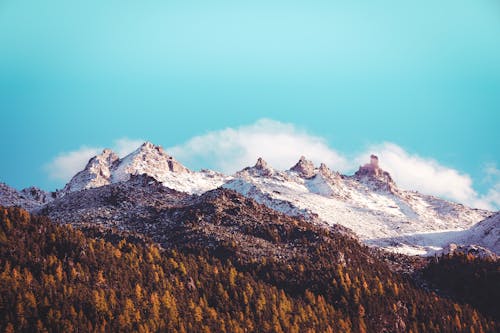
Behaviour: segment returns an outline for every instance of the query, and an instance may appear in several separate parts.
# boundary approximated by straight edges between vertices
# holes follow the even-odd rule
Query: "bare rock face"
[[[443,254],[448,255],[458,255],[456,254],[465,255],[471,255],[474,257],[484,259],[494,260],[494,261],[498,260],[498,256],[493,252],[488,249],[475,244],[467,245],[459,245],[452,243],[443,249]]]
[[[74,176],[68,183],[63,190],[63,193],[76,191],[84,189],[92,188],[110,184],[111,180],[111,169],[119,162],[119,156],[109,149],[104,149],[102,153],[90,159],[85,168]]]
[[[156,146],[149,142],[145,142],[136,150],[119,161],[119,162],[113,170],[113,181],[124,181],[130,178],[131,175],[147,174],[158,180],[162,179],[166,172],[183,173],[189,173],[189,170],[171,156],[167,154],[161,146]]]
[[[17,206],[27,210],[32,211],[45,204],[51,202],[54,198],[54,194],[47,192],[35,187],[30,187],[19,191],[3,183],[0,183],[0,206]]]
[[[87,189],[99,187],[113,183],[128,180],[133,175],[137,175],[146,174],[158,180],[164,180],[166,174],[171,173],[190,173],[189,170],[171,156],[166,153],[162,147],[154,145],[150,142],[146,142],[130,154],[120,160],[119,156],[109,149],[105,149],[101,154],[90,159],[85,168],[74,176],[68,183],[63,190],[58,193],[59,197],[71,192]]]
[[[247,167],[237,173],[237,175],[242,176],[254,176],[269,177],[273,175],[274,173],[274,169],[268,165],[268,163],[261,157],[259,157],[255,165],[251,167]]]
[[[55,198],[55,194],[53,193],[47,192],[36,187],[33,186],[20,190],[20,192],[22,197],[23,197],[29,200],[32,200],[41,204],[43,204],[47,203],[51,201]]]
[[[328,179],[333,182],[336,183],[341,180],[341,175],[337,172],[333,172],[326,164],[322,163],[321,162],[319,169],[318,168],[318,173],[320,174],[327,179]]]
[[[379,161],[377,156],[372,154],[370,157],[370,163],[365,164],[364,166],[360,166],[359,170],[354,174],[354,179],[370,184],[375,190],[383,190],[394,193],[397,188],[395,183],[389,173],[385,171],[379,167]]]
[[[260,173],[260,175],[265,176],[271,176],[274,172],[274,171],[263,158],[259,157],[254,167],[254,169]]]
[[[305,158],[304,156],[301,156],[299,160],[290,170],[296,172],[302,177],[308,179],[314,177],[315,173],[315,168],[313,163]]]
[[[259,157],[254,167],[257,169],[262,170],[264,170],[269,168],[267,163],[263,158]]]

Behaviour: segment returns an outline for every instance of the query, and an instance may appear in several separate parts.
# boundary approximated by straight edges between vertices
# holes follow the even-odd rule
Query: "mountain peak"
[[[186,173],[190,172],[187,168],[180,163],[171,156],[167,154],[161,146],[155,145],[148,141],[144,143],[137,149],[122,159],[120,161],[113,173],[114,173],[113,177],[115,181],[120,181],[127,180],[132,175],[146,174],[158,179],[162,179],[164,173],[168,172],[181,173]]]
[[[332,172],[325,163],[321,163],[319,168],[319,172],[323,174],[332,174]]]
[[[156,145],[149,141],[145,141],[139,148],[139,150],[154,150],[164,152],[163,148],[160,145]]]
[[[290,170],[298,173],[301,177],[306,178],[310,178],[314,176],[315,174],[314,172],[315,168],[314,164],[303,156],[301,156],[299,160]]]
[[[109,149],[104,149],[102,153],[91,158],[83,170],[78,173],[68,182],[63,190],[65,192],[69,192],[106,185],[110,183],[111,174],[110,170],[119,160],[119,156]]]
[[[259,157],[254,167],[257,169],[264,170],[262,169],[267,169],[269,168],[267,162],[261,157]]]
[[[267,177],[273,175],[274,171],[262,157],[259,157],[256,162],[254,166],[250,167],[247,167],[236,173],[242,175],[247,174],[245,175],[259,176],[263,176]]]
[[[107,148],[105,148],[100,155],[106,156],[115,155],[116,155],[111,149]]]
[[[147,141],[146,141],[140,146],[143,147],[150,147],[152,148],[157,146],[152,143],[153,142]]]
[[[378,156],[371,154],[369,163],[361,166],[355,174],[354,178],[358,180],[367,180],[370,182],[375,184],[377,188],[386,190],[392,192],[396,189],[396,185],[389,173],[380,168]]]

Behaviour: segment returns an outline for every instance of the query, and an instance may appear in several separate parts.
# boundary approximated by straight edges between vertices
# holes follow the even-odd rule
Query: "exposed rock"
[[[45,191],[33,186],[20,190],[22,196],[28,199],[32,200],[41,204],[44,204],[49,202],[55,199],[55,193],[53,192],[49,192]]]
[[[269,168],[267,162],[263,159],[264,158],[259,157],[254,167],[257,169],[262,170],[270,169]]]
[[[500,212],[498,212],[493,215],[478,223],[471,228],[465,231],[463,235],[460,240],[460,243],[465,244],[476,244],[482,247],[488,248],[490,250],[494,252],[498,255],[500,255]]]
[[[394,193],[397,189],[396,185],[389,173],[385,171],[379,167],[379,161],[377,155],[370,155],[370,163],[364,165],[360,167],[356,173],[354,174],[354,178],[359,181],[365,182],[373,186],[374,190],[381,190],[390,192]]]
[[[109,184],[111,181],[111,169],[119,162],[119,156],[109,149],[104,149],[102,153],[90,159],[85,168],[74,176],[63,189],[63,193],[71,192],[91,188],[97,187]]]
[[[485,248],[478,245],[470,244],[472,245],[459,245],[452,243],[443,249],[442,253],[446,255],[453,255],[457,254],[466,255],[471,255],[474,257],[484,259],[495,260],[499,259],[497,255],[488,249]]]
[[[243,178],[252,176],[259,177],[270,177],[274,175],[275,173],[274,169],[268,165],[268,164],[263,158],[259,157],[255,165],[251,167],[246,167],[240,171],[236,173],[235,177],[236,176],[239,177],[243,177]]]
[[[299,160],[290,170],[296,172],[302,177],[307,179],[313,177],[315,174],[315,167],[313,163],[305,158],[304,156],[301,156]]]
[[[295,256],[306,255],[307,250],[315,248],[299,244],[306,240],[310,245],[324,240],[325,228],[314,225],[300,217],[292,217],[276,211],[230,190],[221,188],[207,192],[200,196],[189,195],[167,188],[148,175],[132,176],[130,180],[87,190],[69,193],[45,206],[37,213],[49,216],[52,220],[62,223],[70,223],[77,226],[98,225],[105,227],[136,232],[146,235],[163,246],[196,244],[212,249],[224,244],[235,243],[234,250],[246,257],[270,257],[281,260]],[[349,237],[349,232],[345,227],[330,228],[330,233]]]
[[[32,211],[53,200],[54,198],[53,193],[47,192],[35,187],[30,187],[19,191],[3,183],[0,183],[0,206],[17,206],[25,209],[29,211]]]
[[[162,177],[166,172],[183,173],[189,173],[190,171],[171,156],[166,153],[162,147],[156,146],[149,142],[145,142],[136,150],[119,161],[112,171],[113,181],[123,181],[129,179],[131,175],[135,174],[137,175],[145,173],[160,181]]]
[[[149,142],[145,142],[140,147],[130,154],[121,159],[109,149],[105,149],[102,154],[96,156],[91,159],[85,168],[72,178],[62,191],[57,192],[57,197],[61,197],[68,193],[85,189],[94,188],[118,182],[127,181],[131,176],[136,175],[147,174],[168,187],[189,193],[202,193],[206,191],[217,187],[221,185],[226,177],[221,174],[207,170],[199,172],[192,172],[165,152],[162,147],[154,145]]]

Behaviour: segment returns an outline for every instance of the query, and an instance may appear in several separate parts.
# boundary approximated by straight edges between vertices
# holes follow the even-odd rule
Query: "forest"
[[[429,265],[423,275],[437,286],[446,285],[449,297],[417,286],[408,276],[392,272],[388,266],[355,240],[341,235],[324,235],[329,241],[311,243],[307,257],[285,260],[239,257],[235,244],[228,243],[211,250],[194,242],[188,245],[162,248],[143,236],[93,228],[77,229],[69,225],[59,225],[42,216],[33,216],[19,208],[0,208],[0,332],[313,332],[499,332],[498,297],[487,297],[492,290],[498,294],[498,264],[475,262],[470,258],[445,258]],[[480,286],[460,289],[463,284],[472,281],[481,282]]]

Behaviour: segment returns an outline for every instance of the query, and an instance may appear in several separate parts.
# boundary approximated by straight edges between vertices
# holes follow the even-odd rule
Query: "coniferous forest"
[[[32,216],[20,208],[0,208],[0,332],[283,332],[500,332],[498,318],[498,264],[491,262],[479,262],[466,257],[447,258],[430,264],[422,274],[437,288],[446,288],[446,296],[417,286],[410,277],[391,271],[386,264],[353,239],[340,235],[330,235],[332,241],[316,244],[310,250],[311,255],[301,260],[282,260],[239,257],[232,243],[214,251],[195,245],[162,249],[141,235],[114,232],[94,228],[80,229],[56,224],[44,217]],[[340,251],[349,259],[339,262],[338,255]]]

